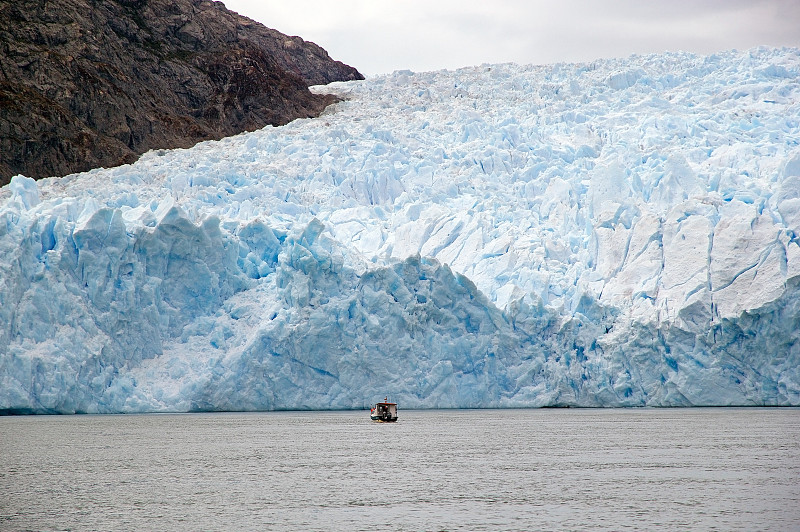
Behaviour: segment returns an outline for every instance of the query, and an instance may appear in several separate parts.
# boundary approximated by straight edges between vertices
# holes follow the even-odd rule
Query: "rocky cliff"
[[[332,59],[321,47],[297,37],[287,36],[226,9],[222,3],[206,0],[0,0],[0,186],[18,173],[39,178],[128,163],[150,149],[186,147],[202,141],[318,115],[334,98],[310,93],[308,85],[364,78],[357,70]]]

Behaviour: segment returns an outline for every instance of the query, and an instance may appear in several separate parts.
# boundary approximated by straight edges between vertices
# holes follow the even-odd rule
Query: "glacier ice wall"
[[[680,53],[547,66],[492,65],[429,73],[404,72],[320,88],[346,98],[321,116],[181,150],[149,152],[133,165],[38,181],[19,176],[0,191],[0,412],[39,413],[361,408],[388,393],[404,407],[800,405],[800,50],[761,48],[704,57]]]

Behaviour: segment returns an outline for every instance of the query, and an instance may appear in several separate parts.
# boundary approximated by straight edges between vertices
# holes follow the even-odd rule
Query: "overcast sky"
[[[578,62],[656,52],[681,50],[705,54],[734,48],[744,50],[759,45],[800,47],[800,0],[421,0],[223,0],[226,7],[289,35],[298,35],[323,47],[334,58],[357,68],[365,75],[383,74],[402,69],[424,71],[501,62],[533,63]]]

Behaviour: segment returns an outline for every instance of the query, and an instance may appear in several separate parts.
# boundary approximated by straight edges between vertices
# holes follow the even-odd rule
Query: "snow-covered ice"
[[[676,53],[547,66],[490,65],[429,73],[407,72],[315,88],[345,97],[322,116],[179,150],[149,152],[133,165],[38,181],[19,176],[0,191],[0,410],[15,412],[115,412],[359,408],[387,394],[406,408],[446,407],[764,405],[800,405],[800,49],[757,49],[706,56]]]

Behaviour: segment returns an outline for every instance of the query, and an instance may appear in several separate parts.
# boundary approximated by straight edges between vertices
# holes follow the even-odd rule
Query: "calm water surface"
[[[800,409],[702,409],[401,411],[397,424],[372,424],[366,412],[315,412],[109,416],[0,417],[0,530],[656,530],[800,530]]]

